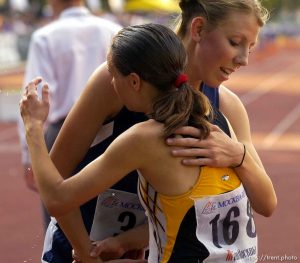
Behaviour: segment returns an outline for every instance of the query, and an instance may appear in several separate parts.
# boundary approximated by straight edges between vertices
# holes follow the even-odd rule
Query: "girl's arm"
[[[41,82],[41,78],[37,78],[31,81],[24,92],[23,98],[20,102],[20,108],[24,123],[26,137],[30,134],[34,136],[37,135],[34,140],[35,144],[43,143],[41,149],[43,155],[45,155],[47,151],[43,137],[43,125],[47,117],[49,109],[48,92],[48,87],[44,85],[42,92],[42,101],[39,101],[37,97],[36,86]],[[71,243],[76,250],[80,252],[80,256],[84,259],[84,262],[101,262],[101,259],[94,259],[89,256],[89,252],[91,248],[91,243],[89,239],[88,235],[84,228],[81,228],[85,231],[76,231],[78,240],[74,237]],[[77,224],[77,221],[70,219],[66,229],[70,229],[70,233],[75,232],[73,226]],[[31,118],[30,114],[34,114],[35,118]],[[82,221],[81,217],[77,217]]]
[[[120,258],[126,254],[126,258],[136,259],[140,259],[144,258],[144,251],[148,244],[149,236],[148,223],[143,224],[127,231],[123,232],[118,235],[113,237],[109,237],[103,240],[93,242],[93,247],[90,254],[94,257],[100,257],[104,259],[116,259]],[[77,255],[76,250],[72,257],[78,262],[82,262],[81,258]]]
[[[246,153],[244,161],[242,165],[235,169],[244,185],[252,205],[255,211],[265,216],[270,216],[273,212],[277,204],[277,198],[270,178],[266,172],[253,144],[251,136],[251,132],[249,120],[247,112],[244,106],[240,100],[236,95],[223,86],[220,90],[222,100],[220,101],[221,105],[221,109],[228,118],[231,125],[237,137],[238,141],[246,146]]]
[[[277,201],[275,192],[271,181],[264,168],[252,142],[250,130],[250,126],[247,113],[242,103],[239,98],[225,87],[220,87],[220,110],[228,119],[237,137],[237,141],[232,139],[223,132],[219,127],[212,125],[211,132],[207,139],[203,140],[199,140],[199,130],[192,127],[183,127],[176,132],[180,134],[192,136],[194,138],[176,138],[168,139],[167,144],[178,147],[172,150],[172,154],[176,156],[192,156],[196,157],[200,156],[204,158],[187,159],[183,161],[183,164],[197,166],[206,165],[214,167],[234,167],[241,163],[244,152],[243,143],[246,147],[246,154],[243,163],[240,167],[235,169],[240,178],[243,183],[253,207],[256,212],[265,216],[270,216],[276,207]]]
[[[55,216],[64,214],[90,199],[106,189],[121,179],[124,175],[138,167],[138,162],[140,154],[135,146],[139,144],[132,132],[128,131],[117,139],[115,141],[103,155],[86,167],[76,175],[64,181],[59,172],[52,162],[48,154],[44,140],[43,133],[43,124],[46,120],[49,108],[48,93],[48,88],[46,84],[43,88],[42,95],[42,100],[38,100],[36,86],[41,80],[38,79],[28,85],[28,89],[23,99],[20,104],[21,113],[23,118],[26,130],[26,136],[31,156],[34,173],[41,196],[44,203],[50,213]],[[89,253],[91,246],[87,234],[78,245],[73,247],[84,252],[79,254],[81,258],[85,258]],[[72,224],[66,229],[72,232]],[[92,259],[87,256],[89,260],[83,262],[90,262]],[[119,162],[122,157],[122,166]]]
[[[65,178],[69,177],[86,154],[96,135],[105,121],[120,111],[123,105],[121,103],[111,84],[112,79],[105,62],[97,69],[90,78],[86,86],[78,100],[72,108],[67,117],[61,129],[51,150],[50,155],[56,167]]]
[[[63,178],[48,154],[43,134],[43,125],[47,117],[49,109],[48,86],[44,84],[42,92],[42,100],[38,99],[36,87],[36,83],[32,82],[28,85],[28,89],[20,104],[21,113],[26,131],[26,137],[29,148],[34,173],[42,199],[51,215],[55,216],[64,214],[89,200],[110,187],[131,171],[139,168],[139,164],[144,158],[139,151],[141,147],[134,128],[129,129],[115,140],[108,148],[105,153],[89,164],[74,176],[65,180]]]
[[[122,106],[111,85],[111,76],[107,69],[106,63],[102,63],[90,78],[83,92],[76,103],[73,107],[68,115],[54,144],[51,151],[50,156],[61,175],[65,178],[69,177],[73,172],[88,150],[103,122],[117,111]],[[56,217],[57,222],[78,254],[83,258],[82,254],[86,253],[84,240],[90,239],[83,222],[80,210],[77,208],[61,216]]]
[[[111,77],[104,62],[95,72],[91,77],[85,90],[71,111],[65,122],[65,124],[52,149],[52,158],[58,167],[60,174],[66,178],[69,177],[82,158],[85,154],[103,121],[110,116],[121,107],[119,100],[111,86]],[[75,248],[79,254],[84,242],[88,237],[87,231],[85,229],[79,209],[76,209],[68,214],[56,218],[58,222],[74,248]],[[42,81],[37,78],[34,83],[37,85]],[[106,96],[108,100],[103,100]],[[84,125],[84,129],[81,125]],[[77,231],[72,230],[77,229]]]
[[[111,85],[111,77],[107,69],[106,63],[103,63],[92,75],[77,102],[73,107],[68,115],[54,144],[51,151],[50,156],[61,175],[65,178],[69,177],[73,172],[88,150],[103,122],[117,111],[121,106],[119,100],[114,91]],[[86,243],[82,241],[89,238],[83,222],[80,210],[77,208],[64,215],[55,217],[58,223],[74,248],[80,256],[87,251],[82,246]]]

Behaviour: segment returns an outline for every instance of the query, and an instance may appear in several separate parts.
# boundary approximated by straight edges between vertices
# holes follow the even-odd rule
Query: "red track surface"
[[[259,215],[255,215],[257,230],[259,237],[259,261],[270,262],[300,262],[300,225],[298,221],[300,217],[299,203],[300,199],[299,191],[300,181],[300,99],[300,49],[291,48],[282,50],[272,50],[267,52],[268,57],[260,55],[245,68],[236,73],[226,85],[239,95],[245,103],[249,116],[252,128],[253,140],[264,164],[273,181],[278,197],[278,206],[271,218],[265,218]],[[15,123],[1,123],[0,128],[0,218],[0,262],[8,263],[31,262],[39,262],[39,256],[41,252],[43,237],[42,223],[38,195],[25,188],[23,180],[20,159],[20,151]],[[10,87],[18,87],[22,78],[18,75],[0,76],[0,89],[8,82]]]
[[[253,61],[248,67],[244,68],[234,76],[226,85],[239,95],[246,106],[249,116],[252,129],[253,140],[267,171],[271,177],[277,194],[278,202],[278,206],[271,218],[265,218],[256,214],[256,222],[259,238],[259,251],[260,261],[271,262],[288,262],[292,261],[296,262],[300,261],[300,238],[299,240],[300,227],[298,220],[300,214],[299,205],[300,197],[299,193],[300,177],[300,76],[300,63],[299,59],[300,53],[300,49],[285,49],[278,52],[267,59],[260,61]],[[279,256],[279,259],[275,258],[271,259],[270,256]]]

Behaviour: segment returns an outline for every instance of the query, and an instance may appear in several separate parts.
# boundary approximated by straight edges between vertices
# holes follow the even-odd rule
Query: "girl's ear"
[[[138,74],[134,73],[130,73],[129,78],[130,84],[133,88],[134,90],[139,91],[141,87],[141,80]]]
[[[192,19],[190,30],[191,36],[191,38],[196,42],[202,41],[200,40],[202,39],[204,32],[204,30],[206,22],[205,18],[199,16]]]

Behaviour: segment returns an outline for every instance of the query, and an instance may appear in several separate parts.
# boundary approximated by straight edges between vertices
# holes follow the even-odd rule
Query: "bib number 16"
[[[214,245],[219,248],[222,248],[219,241],[223,236],[224,242],[228,245],[232,245],[237,239],[239,235],[240,229],[240,224],[239,220],[240,214],[240,210],[238,206],[234,206],[229,209],[224,219],[220,218],[220,214],[218,214],[209,222],[211,226],[212,234],[212,240]],[[248,220],[246,224],[246,232],[248,237],[252,238],[256,238],[256,232],[255,228],[253,224],[253,216],[249,200],[247,202],[247,214]],[[222,237],[219,237],[220,233]]]

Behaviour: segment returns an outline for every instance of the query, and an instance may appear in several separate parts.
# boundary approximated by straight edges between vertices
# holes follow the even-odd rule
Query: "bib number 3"
[[[91,240],[102,240],[108,237],[114,236],[120,233],[128,230],[138,225],[143,224],[146,220],[145,212],[139,201],[137,194],[136,194],[110,189],[102,194],[98,197],[97,204],[92,227],[90,235]]]

